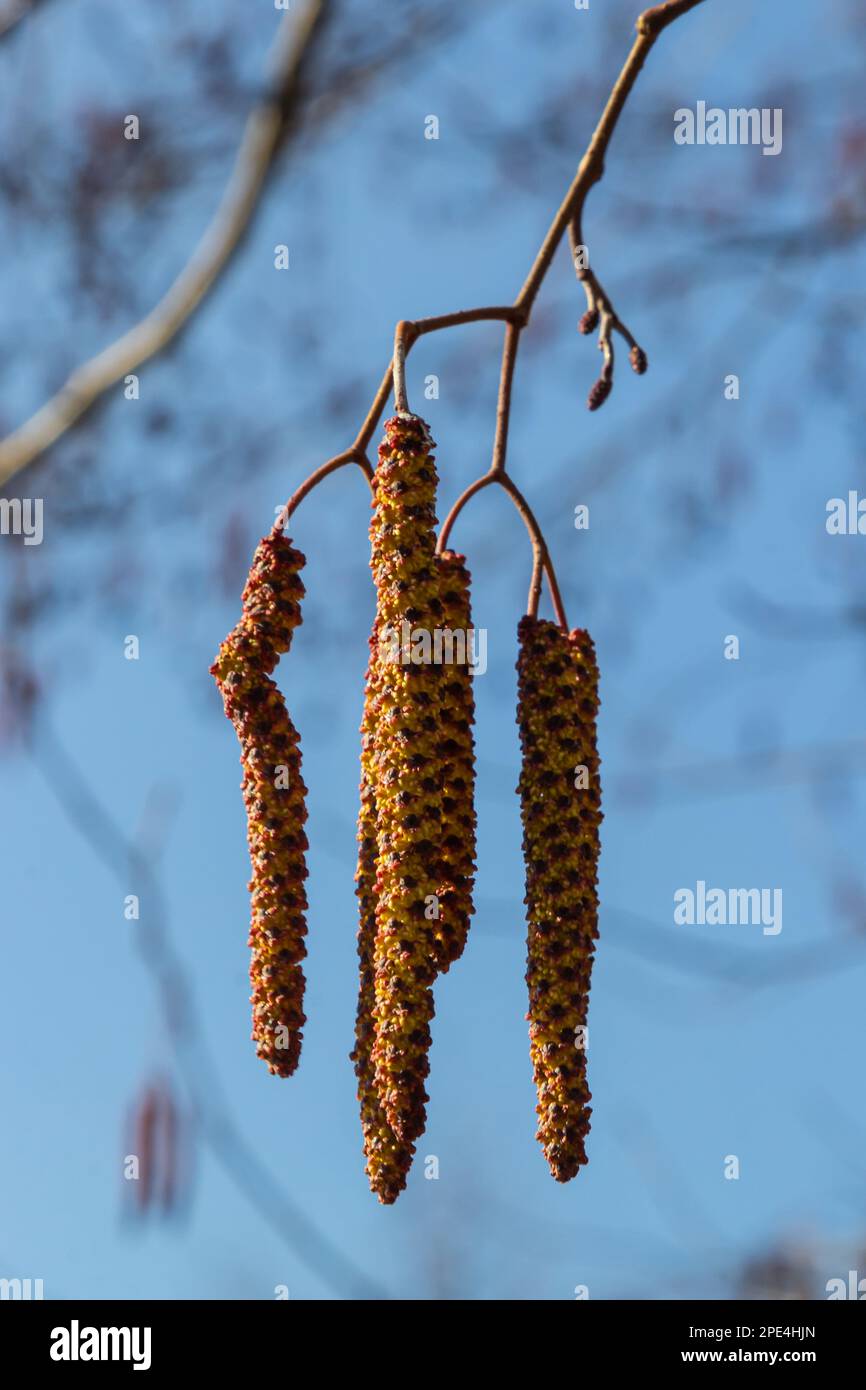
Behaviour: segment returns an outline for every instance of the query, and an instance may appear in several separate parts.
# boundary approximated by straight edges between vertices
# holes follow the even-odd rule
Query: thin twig
[[[353,448],[331,458],[315,470],[294,493],[285,508],[280,523],[288,520],[302,501],[322,480],[333,472],[349,463],[354,463],[360,467],[372,489],[373,469],[366,455]]]
[[[394,388],[395,408],[398,413],[408,413],[409,408],[406,389],[405,372],[405,364],[406,354],[413,340],[412,325],[405,321],[401,321],[396,325],[393,359],[392,375]]]
[[[527,529],[533,552],[533,567],[527,611],[532,616],[536,616],[540,594],[542,572],[546,573],[557,621],[566,632],[568,628],[558,584],[543,533],[527,501],[504,468],[492,469],[474,481],[456,501],[442,526],[437,544],[438,554],[447,549],[450,532],[460,513],[471,498],[482,489],[492,484],[498,484],[511,498]]]
[[[578,253],[583,247],[580,216],[575,216],[569,227],[569,236],[576,273],[585,290],[587,309],[580,321],[579,330],[587,335],[599,327],[598,346],[604,357],[602,372],[589,393],[588,408],[594,411],[606,400],[612,388],[614,363],[613,333],[618,332],[629,345],[631,367],[640,376],[647,370],[647,356],[630,331],[616,313],[612,303],[598,277],[589,265],[578,264]]]
[[[504,472],[510,417],[513,378],[521,328],[515,322],[510,322],[505,329],[500,382],[497,402],[496,427],[492,460],[490,472],[495,476]]]

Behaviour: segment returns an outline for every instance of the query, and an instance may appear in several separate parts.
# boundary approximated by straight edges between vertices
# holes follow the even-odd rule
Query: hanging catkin
[[[358,824],[359,855],[355,879],[359,910],[358,950],[360,981],[356,1021],[356,1042],[351,1057],[357,1079],[366,1166],[371,1188],[383,1204],[392,1204],[404,1188],[414,1153],[414,1145],[397,1140],[379,1099],[372,1056],[374,1035],[376,911],[377,896],[376,883],[378,853],[375,778],[375,728],[379,705],[378,642],[378,625],[374,622],[365,687],[365,699],[362,726],[362,758],[361,803]]]
[[[250,929],[252,1004],[252,1038],[272,1074],[288,1077],[299,1061],[305,1016],[303,1010],[306,919],[306,788],[302,779],[299,740],[280,692],[270,675],[281,655],[289,650],[294,630],[301,622],[300,601],[305,591],[299,573],[306,559],[277,528],[258,545],[242,597],[242,618],[222,644],[211,669],[241,745],[242,789],[248,817],[248,841],[252,868]]]
[[[442,685],[441,700],[440,780],[442,793],[441,854],[439,900],[439,920],[437,924],[437,965],[444,972],[464,952],[473,908],[472,896],[475,866],[474,753],[474,695],[470,645],[472,626],[470,599],[470,579],[464,556],[446,550],[435,558],[440,581],[442,641],[451,638],[451,649],[457,659],[439,667]]]
[[[590,1094],[586,1079],[586,1025],[594,942],[597,935],[597,872],[601,814],[596,729],[598,702],[598,673],[592,639],[579,629],[567,635],[553,623],[526,616],[519,622],[518,719],[522,749],[522,768],[519,782],[526,875],[530,1049],[538,1098],[538,1137],[554,1177],[562,1183],[572,1178],[586,1161],[584,1142],[590,1126]]]
[[[436,911],[429,924],[436,968],[445,972],[464,949],[471,914],[475,840],[473,723],[474,699],[468,647],[471,622],[468,573],[463,557],[448,551],[432,560],[437,592],[430,600],[438,619],[440,640],[450,643],[435,671],[435,694],[417,682],[407,688],[422,720],[438,707],[441,729],[437,779],[443,799],[437,875]],[[405,1186],[415,1147],[396,1138],[381,1103],[373,1064],[377,879],[380,834],[375,781],[378,774],[376,737],[384,696],[378,619],[371,635],[362,726],[361,805],[358,826],[359,853],[356,883],[360,920],[358,935],[360,982],[356,1024],[356,1045],[351,1057],[355,1065],[368,1176],[372,1189],[383,1203],[391,1203]]]
[[[408,1145],[424,1130],[430,1025],[434,1010],[431,986],[437,971],[435,913],[440,881],[442,806],[439,746],[442,734],[440,711],[442,683],[438,669],[428,663],[412,664],[407,633],[434,630],[442,613],[435,553],[435,502],[437,477],[428,427],[419,417],[401,413],[387,422],[374,478],[371,567],[376,588],[379,647],[371,785],[375,788],[377,833],[373,1067],[378,1098],[395,1137]]]

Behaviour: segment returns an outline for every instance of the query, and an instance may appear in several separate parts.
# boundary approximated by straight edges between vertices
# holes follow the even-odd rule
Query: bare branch
[[[193,254],[163,298],[149,314],[122,337],[73,372],[61,389],[23,425],[0,443],[0,486],[29,464],[75,423],[106,391],[166,346],[177,334],[213,286],[240,243],[258,205],[268,175],[293,112],[305,66],[328,13],[327,0],[309,0],[299,20],[288,14],[282,18],[269,56],[270,78],[267,95],[250,113],[233,169],[219,206]]]
[[[44,0],[7,0],[0,10],[0,40],[4,39],[18,27],[21,21],[28,17],[32,12]]]
[[[373,403],[349,456],[365,452],[393,387],[397,412],[409,412],[405,372],[406,358],[420,335],[489,318],[506,322],[493,457],[489,472],[469,486],[453,506],[439,535],[438,550],[444,550],[451,529],[464,505],[489,482],[498,482],[512,498],[526,524],[533,550],[533,566],[527,612],[535,617],[539,603],[542,575],[546,573],[558,622],[566,630],[567,624],[549,549],[537,521],[506,470],[506,452],[514,368],[520,335],[528,324],[532,308],[566,229],[579,238],[583,208],[589,190],[603,175],[605,154],[622,110],[656,38],[668,24],[704,0],[668,0],[638,16],[637,36],[612,90],[576,174],[534,260],[520,293],[510,307],[480,308],[416,321],[402,320],[396,325],[393,354]],[[598,279],[589,270],[583,278],[591,314],[602,323],[599,344],[605,359],[602,374],[589,396],[590,410],[601,404],[611,389],[613,366],[612,333],[617,330],[629,342],[632,368],[640,375],[646,370],[646,355],[616,314]],[[325,467],[329,470],[345,457],[340,454]],[[309,488],[306,482],[301,489],[302,497]]]

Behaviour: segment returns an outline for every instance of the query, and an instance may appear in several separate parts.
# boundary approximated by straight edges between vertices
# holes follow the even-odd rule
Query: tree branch
[[[0,487],[30,463],[71,427],[106,391],[166,346],[178,333],[216,282],[241,242],[259,202],[272,164],[296,109],[299,90],[306,65],[329,12],[328,0],[309,0],[299,19],[287,14],[281,20],[269,56],[270,78],[266,97],[250,112],[228,185],[212,219],[193,254],[165,295],[150,313],[122,337],[74,371],[59,391],[18,429],[0,443]]]
[[[527,526],[533,549],[533,567],[528,604],[529,615],[536,615],[543,572],[547,575],[557,619],[563,628],[568,627],[547,543],[530,508],[508,474],[505,463],[513,377],[520,334],[528,324],[532,308],[566,229],[579,238],[584,204],[589,190],[604,174],[604,158],[619,117],[656,38],[674,20],[704,0],[667,0],[641,14],[636,23],[637,35],[572,182],[547,233],[518,296],[510,307],[479,308],[416,321],[402,320],[396,325],[392,358],[360,433],[351,449],[329,461],[304,483],[293,501],[294,506],[320,479],[349,458],[364,456],[393,386],[397,412],[409,412],[405,373],[406,358],[419,335],[486,319],[502,320],[506,323],[497,410],[496,431],[491,469],[462,493],[446,518],[437,544],[440,552],[446,547],[451,528],[467,501],[490,482],[497,482],[510,494]],[[632,368],[640,375],[646,370],[646,356],[615,312],[598,279],[589,270],[582,275],[590,308],[581,325],[594,316],[592,327],[601,319],[600,346],[605,358],[602,374],[589,396],[589,409],[596,409],[610,392],[613,367],[612,332],[619,331],[630,345]]]
[[[4,39],[18,27],[22,20],[28,17],[36,7],[44,2],[44,0],[8,0],[0,9],[0,42]]]

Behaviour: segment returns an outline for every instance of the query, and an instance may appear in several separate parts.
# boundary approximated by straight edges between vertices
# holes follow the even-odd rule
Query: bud
[[[440,882],[438,892],[440,915],[437,924],[437,964],[443,973],[463,953],[474,908],[472,898],[475,868],[474,753],[474,682],[470,667],[469,635],[472,628],[470,597],[470,580],[464,557],[448,550],[435,558],[440,582],[441,611],[438,621],[440,628],[463,636],[466,660],[438,667],[442,689],[439,717],[441,721],[440,778],[442,801]]]
[[[600,316],[598,308],[594,306],[587,309],[579,321],[578,328],[580,333],[584,335],[588,335],[592,333],[598,325]]]
[[[602,405],[609,395],[612,388],[612,381],[611,376],[603,374],[594,384],[589,393],[587,404],[590,411],[595,411]]]
[[[636,374],[641,375],[645,373],[648,366],[648,362],[646,354],[642,348],[636,344],[631,347],[629,358],[632,367]]]

